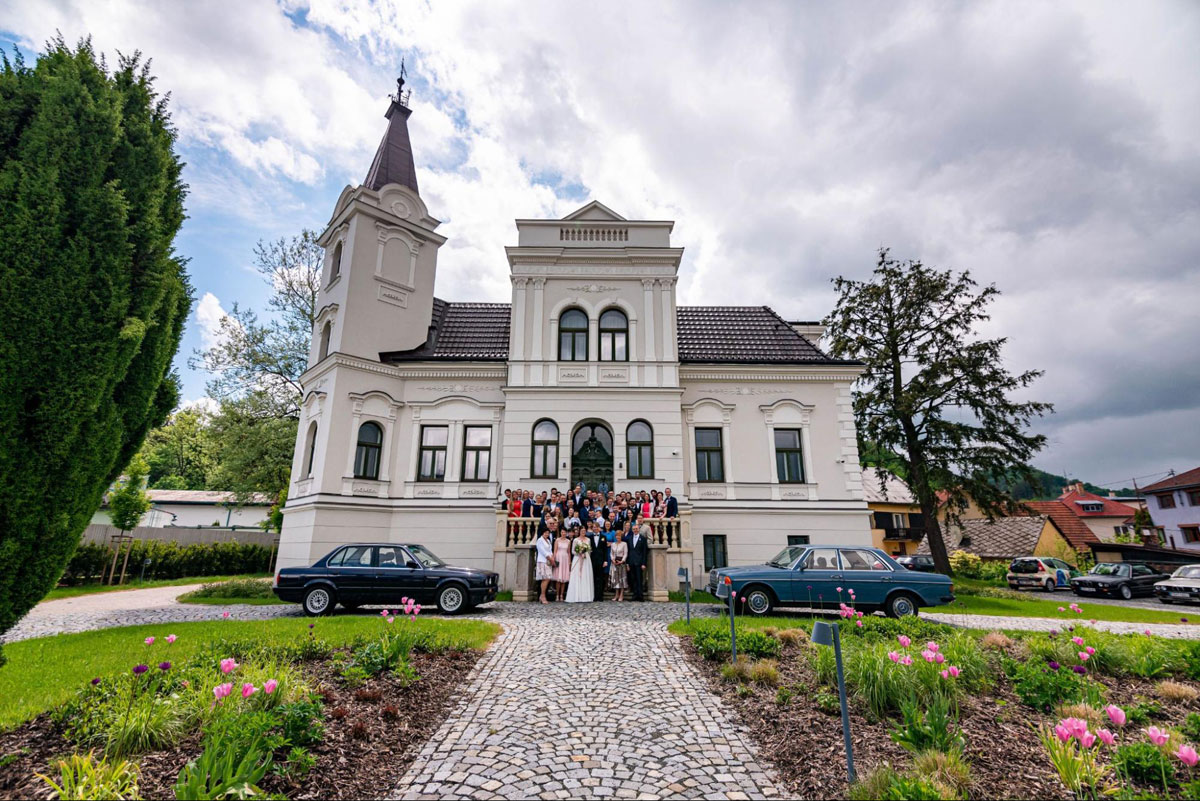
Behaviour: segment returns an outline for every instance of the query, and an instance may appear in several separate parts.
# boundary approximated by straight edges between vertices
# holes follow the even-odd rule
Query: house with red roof
[[[1065,487],[1057,501],[1065,507],[1093,533],[1098,540],[1108,542],[1114,541],[1118,533],[1125,531],[1125,526],[1133,517],[1137,510],[1134,506],[1111,498],[1098,495],[1084,489],[1082,483],[1076,483]]]
[[[1200,551],[1200,466],[1144,487],[1143,491],[1147,498],[1147,507],[1154,525],[1161,529],[1165,545],[1169,548]]]

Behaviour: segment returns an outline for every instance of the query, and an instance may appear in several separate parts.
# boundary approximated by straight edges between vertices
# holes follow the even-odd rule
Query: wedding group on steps
[[[586,528],[580,527],[571,532],[558,532],[557,520],[552,520],[535,541],[536,555],[535,579],[540,583],[540,603],[550,603],[547,594],[553,584],[556,600],[572,603],[603,601],[606,588],[611,590],[615,601],[624,601],[627,590],[632,592],[632,600],[644,601],[649,552],[650,525],[644,523],[628,534],[632,524],[626,523],[620,530],[604,532],[592,524]]]

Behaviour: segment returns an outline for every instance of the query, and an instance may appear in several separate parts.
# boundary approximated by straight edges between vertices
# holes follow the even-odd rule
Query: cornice
[[[307,385],[336,367],[344,367],[348,369],[401,379],[418,378],[448,379],[452,378],[477,379],[490,379],[502,382],[507,380],[507,366],[491,367],[464,367],[462,361],[442,366],[435,363],[415,363],[411,366],[397,367],[341,353],[334,353],[300,376],[302,385]]]
[[[679,380],[751,381],[783,381],[790,382],[813,381],[837,381],[854,380],[862,373],[862,368],[857,366],[833,366],[829,365],[795,366],[778,366],[772,365],[761,370],[754,370],[742,366],[732,367],[726,370],[709,365],[699,368],[690,368],[681,364],[679,370]]]

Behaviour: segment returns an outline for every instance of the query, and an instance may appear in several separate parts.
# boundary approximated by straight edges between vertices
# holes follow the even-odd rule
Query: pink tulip
[[[413,615],[418,615],[421,611],[422,607],[418,604],[416,604],[413,608]]]
[[[1096,619],[1092,619],[1089,621],[1091,625],[1095,625],[1097,622],[1097,620]]]
[[[1161,730],[1157,726],[1152,726],[1145,730],[1149,740],[1156,746],[1161,746],[1166,743],[1169,737],[1168,732]]]
[[[240,665],[232,658],[221,659],[220,666],[222,673],[227,674],[236,669]]]
[[[144,642],[148,646],[152,646],[155,641],[155,637],[151,636],[146,638]]]
[[[960,674],[960,670],[957,666],[951,665],[947,670],[951,677],[957,678]]]
[[[1085,650],[1089,656],[1095,654],[1096,650],[1095,648],[1091,646],[1086,646]]]
[[[861,619],[856,622],[856,626],[860,628],[864,626],[863,622]]]
[[[1067,743],[1071,738],[1071,733],[1061,722],[1055,726],[1054,731],[1058,739],[1063,743]]]
[[[912,665],[913,661],[910,655],[905,654],[905,655],[901,657],[900,664],[907,666]]]
[[[1106,714],[1112,723],[1118,727],[1123,727],[1127,721],[1126,713],[1119,707],[1114,705],[1110,705],[1105,708]]]
[[[1181,745],[1174,755],[1183,762],[1190,768],[1195,767],[1200,760],[1200,756],[1193,747],[1186,745]]]
[[[1077,738],[1081,746],[1085,749],[1090,749],[1094,744],[1097,736],[1086,730]]]
[[[1106,729],[1102,728],[1097,730],[1096,734],[1105,746],[1111,747],[1115,745],[1116,735]]]
[[[900,655],[895,651],[890,651],[888,654],[889,659],[894,663],[898,663],[900,660]]]
[[[394,617],[389,617],[388,616],[387,621],[389,624],[394,624]]]
[[[897,639],[902,648],[908,648],[911,644],[910,638],[904,635],[898,635]]]
[[[277,680],[273,679],[269,679],[264,683],[263,688],[264,692],[268,695],[272,694],[276,689],[278,685]]]
[[[386,618],[389,614],[389,609],[385,609],[381,611],[381,617],[385,617]]]
[[[938,664],[942,664],[946,661],[944,655],[940,653],[935,653],[935,660]]]
[[[166,637],[165,639],[168,644],[173,644],[177,639],[176,635],[172,634]]]
[[[1078,739],[1088,732],[1087,722],[1078,718],[1067,718],[1061,721],[1061,725],[1067,730],[1070,735]]]
[[[215,686],[213,690],[216,701],[220,701],[232,693],[233,685],[230,683],[225,683]]]
[[[950,675],[948,670],[942,670],[940,674],[943,679],[949,679]]]
[[[227,619],[230,617],[230,613],[228,611],[224,611],[221,616],[225,619]]]
[[[1090,659],[1090,655],[1086,651],[1082,651],[1078,653],[1078,657],[1082,663]]]
[[[841,593],[843,590],[844,589],[840,586],[836,588],[837,593]]]
[[[1082,608],[1078,607],[1077,606],[1074,610],[1077,614],[1081,615],[1084,613],[1083,612]]]
[[[1061,606],[1057,608],[1057,611],[1061,613],[1066,611],[1067,610],[1063,607]]]
[[[244,699],[248,698],[258,691],[253,684],[249,683],[244,683],[241,690],[241,694]]]
[[[1143,632],[1145,636],[1152,636],[1152,634],[1151,630],[1147,629]]]
[[[1084,647],[1084,639],[1078,636],[1076,636],[1071,638],[1072,642],[1079,647]]]
[[[926,648],[931,651],[935,653],[939,651],[939,645],[935,642],[927,642]]]
[[[410,600],[407,596],[400,598],[402,604],[407,605],[409,604]]]
[[[935,653],[927,649],[922,652],[922,656],[927,662],[932,663],[936,657]]]

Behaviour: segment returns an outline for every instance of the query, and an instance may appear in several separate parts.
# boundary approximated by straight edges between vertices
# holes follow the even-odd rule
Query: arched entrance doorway
[[[597,490],[602,484],[611,489],[613,485],[613,436],[611,431],[605,424],[597,422],[586,422],[579,425],[574,432],[572,440],[571,488],[581,483],[591,490]]]

